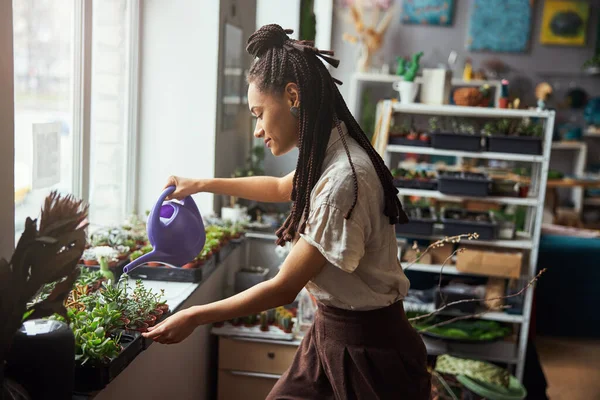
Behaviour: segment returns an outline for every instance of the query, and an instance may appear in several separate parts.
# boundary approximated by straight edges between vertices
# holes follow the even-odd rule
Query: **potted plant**
[[[466,196],[483,197],[488,196],[491,185],[491,179],[485,174],[481,173],[460,171],[440,170],[438,173],[438,187],[439,191],[445,194]]]
[[[14,381],[35,382],[33,386],[23,382],[25,395],[35,398],[63,398],[71,396],[72,386],[68,382],[50,387],[42,383],[48,359],[52,359],[55,369],[55,379],[68,379],[73,370],[72,360],[74,356],[73,334],[63,322],[41,320],[55,313],[68,318],[64,303],[79,274],[78,263],[86,246],[87,206],[71,196],[62,196],[53,191],[45,200],[39,221],[26,218],[23,232],[9,261],[0,257],[0,317],[2,324],[0,331],[0,395],[8,397],[8,387],[15,387]],[[31,324],[35,320],[36,325],[53,325],[51,334],[41,331],[34,337],[17,333],[20,327]],[[47,284],[51,284],[49,294],[35,303],[30,302]],[[43,348],[30,346],[30,340],[39,341],[42,336],[47,336],[48,345]],[[5,377],[5,370],[10,370],[11,378]],[[25,361],[26,370],[18,368]]]
[[[491,152],[539,155],[543,152],[542,148],[544,128],[542,124],[532,122],[528,119],[519,120],[502,118],[495,123],[487,123],[484,127],[482,131],[487,137],[487,150]]]
[[[422,207],[408,206],[404,208],[410,221],[409,223],[396,225],[396,230],[397,234],[431,236],[433,233],[434,223],[437,222],[437,215],[433,207]]]
[[[83,252],[82,257],[82,259],[84,263],[84,265],[89,266],[96,266],[99,264],[95,253],[93,249],[87,249]]]
[[[449,237],[461,235],[467,232],[477,233],[479,239],[484,240],[494,240],[496,236],[496,230],[497,224],[491,212],[484,212],[468,211],[463,209],[445,208],[442,212],[441,220],[444,226],[443,230],[445,235]]]
[[[440,149],[479,152],[482,148],[481,142],[482,138],[481,134],[477,133],[473,124],[469,123],[465,120],[461,121],[453,117],[448,125],[447,120],[443,120],[437,117],[432,117],[429,121],[431,140],[432,147]]]
[[[399,92],[400,98],[400,102],[403,104],[410,104],[414,103],[418,90],[418,84],[414,81],[420,65],[420,59],[423,55],[423,51],[412,55],[411,60],[408,61],[401,57],[397,57],[398,66],[397,66],[396,75],[403,77],[403,80],[394,82],[393,89]]]

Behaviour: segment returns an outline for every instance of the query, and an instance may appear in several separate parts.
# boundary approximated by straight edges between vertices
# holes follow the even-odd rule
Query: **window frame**
[[[86,201],[90,200],[91,168],[91,124],[92,90],[93,0],[73,0],[75,5],[74,22],[74,64],[73,68],[74,82],[73,111],[73,164],[74,168],[72,186],[74,195]],[[140,42],[141,0],[125,0],[129,3],[127,18],[129,22],[129,28],[127,34],[127,73],[126,114],[124,132],[126,133],[125,142],[125,150],[126,158],[123,173],[125,188],[122,200],[123,210],[126,215],[136,212],[137,203],[137,192],[138,160],[139,122]]]

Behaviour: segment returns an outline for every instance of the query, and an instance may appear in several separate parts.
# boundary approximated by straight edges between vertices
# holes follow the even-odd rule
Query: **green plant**
[[[122,347],[117,343],[120,339],[120,335],[113,337],[109,336],[104,324],[108,322],[110,325],[119,313],[105,305],[96,311],[96,309],[91,313],[84,311],[78,311],[70,309],[68,313],[71,321],[70,325],[75,337],[75,360],[84,365],[89,362],[96,363],[105,363],[117,357]]]
[[[482,129],[482,134],[488,136],[492,136],[496,131],[496,124],[492,123],[493,122],[489,122],[485,124]]]
[[[26,319],[42,318],[57,313],[66,318],[67,314],[64,303],[79,273],[77,265],[86,245],[86,229],[87,208],[83,203],[71,196],[62,196],[52,191],[44,203],[38,228],[37,220],[26,218],[24,230],[9,261],[0,258],[0,335],[0,366],[4,362],[15,333]],[[47,284],[56,282],[50,293],[41,301],[31,305],[31,299]]]
[[[431,117],[428,122],[430,131],[431,133],[435,133],[440,132],[441,127],[440,125],[440,121],[438,117]]]
[[[415,78],[420,65],[420,59],[423,55],[423,52],[412,54],[411,61],[408,61],[401,57],[397,57],[398,67],[397,65],[396,75],[404,77],[404,81],[413,82]]]
[[[372,97],[370,89],[365,89],[362,96],[362,101],[361,120],[360,124],[365,133],[370,140],[373,135],[376,123],[376,104],[372,101]]]
[[[300,27],[299,34],[300,40],[315,41],[316,35],[316,17],[314,11],[314,0],[301,0],[300,7]]]

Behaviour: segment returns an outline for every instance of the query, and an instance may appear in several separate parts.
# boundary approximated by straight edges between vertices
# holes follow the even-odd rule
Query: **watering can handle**
[[[161,207],[167,196],[168,196],[174,192],[176,188],[175,186],[167,186],[169,187],[165,188],[159,197],[152,211],[152,216],[151,214],[152,222],[156,227],[160,222],[160,211]]]

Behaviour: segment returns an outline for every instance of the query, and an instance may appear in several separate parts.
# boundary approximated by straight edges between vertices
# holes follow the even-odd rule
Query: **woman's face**
[[[257,119],[256,127],[254,133],[254,137],[263,139],[266,145],[271,151],[274,156],[282,155],[288,152],[298,145],[298,120],[294,117],[290,111],[291,106],[298,106],[298,95],[297,86],[292,83],[288,84],[282,94],[264,92],[260,91],[254,83],[250,83],[248,91],[248,102],[250,111]]]

